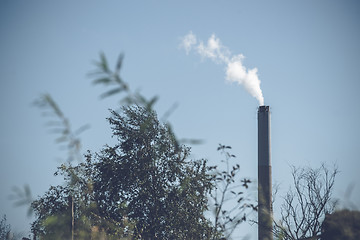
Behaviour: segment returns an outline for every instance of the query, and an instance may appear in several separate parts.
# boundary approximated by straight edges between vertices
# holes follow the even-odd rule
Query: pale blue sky
[[[179,46],[182,38],[191,31],[204,42],[214,33],[233,54],[242,54],[246,57],[243,63],[248,68],[257,68],[266,104],[272,107],[272,150],[273,182],[279,183],[283,192],[290,186],[290,165],[319,167],[321,162],[336,163],[341,171],[336,181],[335,196],[343,200],[345,188],[352,183],[356,183],[351,199],[355,203],[360,202],[360,160],[359,155],[360,81],[360,4],[356,1],[195,1],[19,1],[1,0],[0,5],[0,99],[1,118],[0,131],[0,150],[2,154],[0,162],[0,214],[7,214],[9,222],[20,231],[28,226],[24,208],[14,209],[8,199],[12,186],[30,185],[34,195],[41,195],[50,185],[60,183],[53,175],[59,162],[58,158],[66,155],[54,144],[53,137],[43,125],[46,121],[31,103],[42,93],[50,93],[70,119],[74,128],[89,122],[92,128],[82,135],[83,149],[99,150],[104,144],[112,142],[108,125],[105,119],[109,114],[107,108],[116,108],[120,96],[99,101],[99,96],[104,89],[92,85],[87,73],[93,69],[92,60],[97,60],[99,52],[103,51],[114,66],[118,53],[126,53],[121,76],[134,88],[140,88],[146,96],[160,95],[156,108],[161,116],[176,102],[180,105],[169,118],[178,136],[205,139],[205,144],[193,147],[193,158],[208,158],[215,164],[220,158],[215,149],[219,143],[231,145],[245,177],[257,178],[257,101],[240,86],[225,82],[225,66],[202,58],[192,51],[188,56]]]

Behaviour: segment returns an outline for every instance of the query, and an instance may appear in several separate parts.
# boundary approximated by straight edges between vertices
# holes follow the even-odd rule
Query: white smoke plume
[[[181,45],[181,47],[183,47],[188,55],[191,50],[193,45],[197,45],[195,44],[197,43],[196,36],[191,32],[188,34],[184,37],[183,37]]]
[[[189,54],[193,50],[197,52],[200,56],[204,58],[208,58],[217,63],[221,63],[226,64],[226,79],[231,82],[235,82],[241,85],[254,97],[259,101],[259,105],[264,105],[264,99],[260,85],[260,81],[258,77],[257,68],[247,69],[243,64],[244,57],[242,54],[236,55],[232,55],[228,48],[222,45],[219,38],[218,38],[213,34],[208,40],[206,45],[202,40],[198,41],[195,35],[191,32],[183,37],[182,41],[180,46],[185,49],[186,53]]]

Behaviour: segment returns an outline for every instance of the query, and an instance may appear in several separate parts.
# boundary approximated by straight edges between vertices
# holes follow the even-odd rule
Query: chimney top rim
[[[263,106],[259,106],[258,111],[261,112],[269,112],[270,110],[270,106],[262,105]]]

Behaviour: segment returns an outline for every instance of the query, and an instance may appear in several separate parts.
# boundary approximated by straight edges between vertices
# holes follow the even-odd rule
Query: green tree
[[[10,233],[11,229],[10,225],[8,223],[7,225],[7,220],[6,215],[3,215],[1,220],[0,221],[0,240],[6,240],[8,237]]]
[[[207,196],[214,183],[214,177],[210,173],[205,160],[192,161],[187,159],[191,150],[187,147],[178,145],[167,125],[160,123],[154,111],[150,111],[143,107],[136,106],[123,109],[125,114],[120,114],[113,111],[109,121],[112,126],[114,136],[118,137],[119,143],[113,147],[107,146],[98,154],[88,154],[85,162],[73,167],[70,163],[61,165],[55,175],[63,175],[65,182],[63,186],[52,186],[45,194],[31,204],[37,218],[32,225],[33,232],[43,239],[69,239],[73,236],[77,239],[89,239],[95,227],[106,234],[108,239],[130,237],[141,239],[210,239],[217,234],[212,227],[211,223],[205,218],[204,213],[207,209]]]
[[[113,130],[113,134],[120,142],[114,146],[107,146],[99,153],[95,155],[88,155],[88,158],[95,159],[94,169],[95,173],[94,186],[95,197],[102,215],[118,221],[128,218],[135,223],[134,234],[135,238],[144,239],[210,239],[214,233],[211,224],[205,217],[204,212],[208,209],[207,196],[213,185],[213,177],[210,173],[205,160],[188,160],[190,149],[177,143],[168,126],[160,123],[154,111],[150,111],[143,107],[135,106],[122,109],[125,113],[121,114],[113,111],[112,116],[109,120]]]

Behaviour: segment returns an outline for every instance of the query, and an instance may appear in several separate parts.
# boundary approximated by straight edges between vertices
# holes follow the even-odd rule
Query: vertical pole
[[[271,148],[270,125],[270,110],[269,106],[260,106],[258,110],[258,240],[273,240],[272,229],[272,196],[271,163]]]
[[[74,205],[73,196],[71,196],[71,216],[72,220],[71,227],[71,239],[74,240]]]

